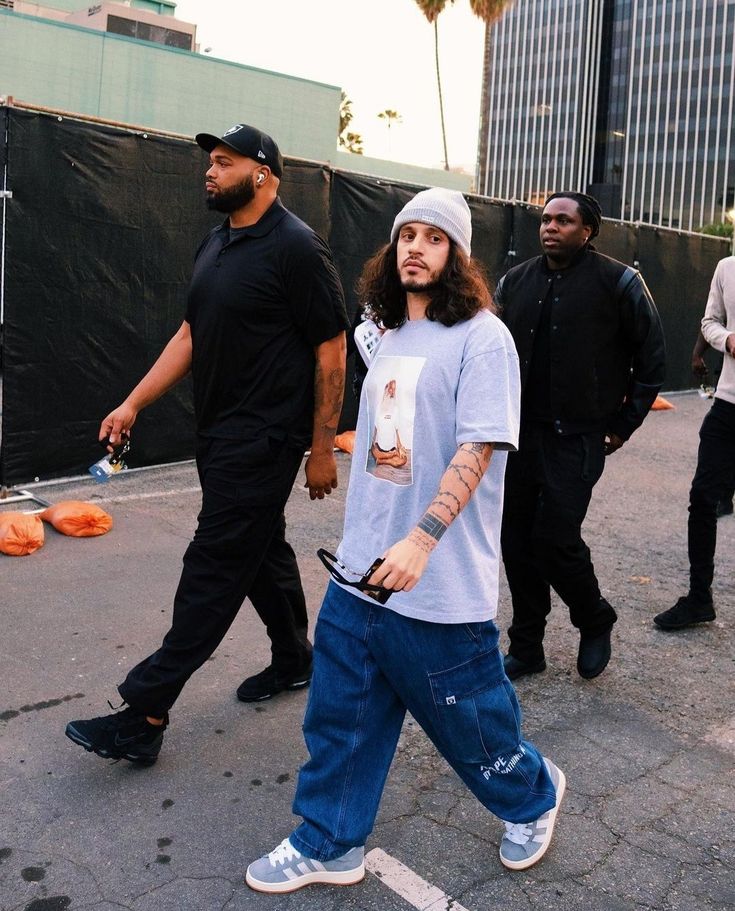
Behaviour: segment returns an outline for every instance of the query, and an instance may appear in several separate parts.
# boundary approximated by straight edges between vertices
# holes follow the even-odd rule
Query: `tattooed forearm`
[[[336,428],[341,411],[344,386],[345,372],[341,368],[333,369],[325,376],[318,364],[315,375],[315,411],[321,416],[325,430],[332,427]]]
[[[493,447],[491,443],[463,443],[458,449],[442,476],[438,493],[408,538],[424,550],[434,548],[448,527],[456,518],[470,499],[486,471],[492,455]]]
[[[331,451],[341,412],[345,377],[345,348],[344,335],[340,335],[324,343],[316,348],[316,364],[314,376],[314,412],[312,449]]]

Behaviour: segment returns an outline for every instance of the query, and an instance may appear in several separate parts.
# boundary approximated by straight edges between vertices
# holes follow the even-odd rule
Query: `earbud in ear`
[[[265,180],[265,175],[262,173],[260,173],[257,178],[257,183],[258,185],[262,184]]]

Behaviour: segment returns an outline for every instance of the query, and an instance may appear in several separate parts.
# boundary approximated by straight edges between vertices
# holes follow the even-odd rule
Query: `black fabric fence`
[[[143,375],[182,320],[192,259],[201,238],[221,218],[204,207],[205,155],[193,142],[4,106],[0,110],[0,149],[12,198],[5,201],[2,363],[2,422],[0,428],[0,484],[7,486],[81,473],[101,454],[96,440],[99,423]],[[387,240],[395,214],[420,187],[335,170],[316,164],[287,158],[281,189],[283,203],[328,239],[344,284],[351,316],[358,307],[353,287],[365,259]],[[611,222],[604,225],[597,248],[641,269],[662,314],[669,348],[667,390],[690,388],[689,360],[714,267],[728,252],[727,241]],[[539,208],[471,196],[473,248],[493,283],[512,265],[538,254]],[[191,389],[186,381],[141,413],[137,423],[130,465],[148,465],[192,458],[194,441]],[[356,404],[348,389],[340,428],[354,427]]]

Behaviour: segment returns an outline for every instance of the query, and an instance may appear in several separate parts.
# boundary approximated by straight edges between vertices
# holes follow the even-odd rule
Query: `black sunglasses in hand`
[[[377,558],[363,575],[357,579],[352,581],[345,577],[342,572],[355,576],[359,576],[343,564],[332,554],[321,547],[317,552],[318,557],[335,581],[358,590],[381,604],[385,604],[393,592],[391,589],[387,589],[379,585],[372,584],[367,581],[379,566],[384,562],[382,558]]]

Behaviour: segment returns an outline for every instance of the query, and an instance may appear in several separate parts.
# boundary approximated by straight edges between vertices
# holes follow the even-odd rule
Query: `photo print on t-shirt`
[[[366,381],[370,426],[365,470],[379,479],[406,486],[413,484],[412,467],[412,458],[416,392],[418,380],[426,359],[422,357],[378,356],[368,375]]]

